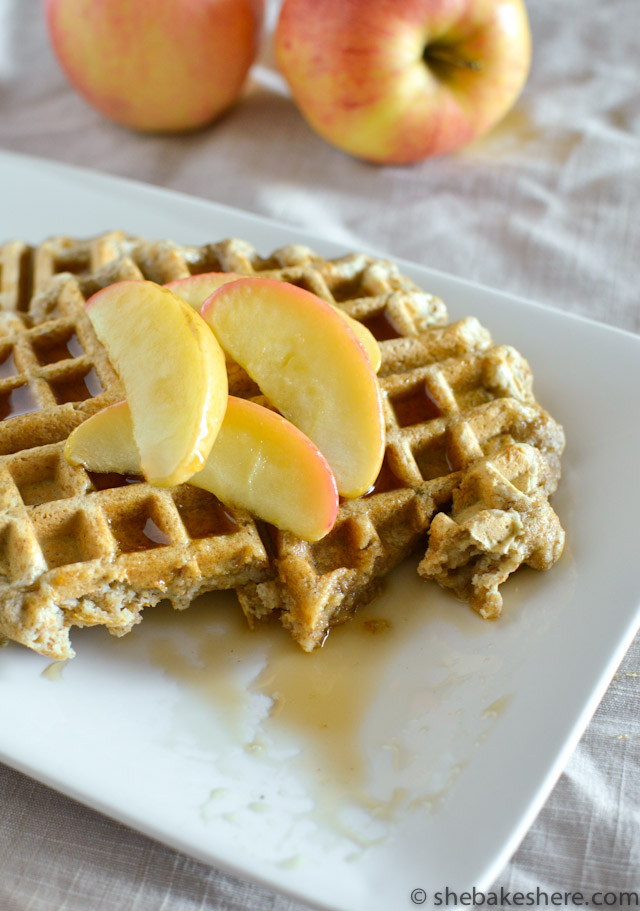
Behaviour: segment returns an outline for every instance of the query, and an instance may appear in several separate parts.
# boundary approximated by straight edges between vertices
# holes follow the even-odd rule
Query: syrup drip
[[[401,337],[402,333],[397,328],[385,309],[366,319],[362,320],[363,325],[371,332],[378,341],[383,341]]]
[[[408,392],[392,399],[392,403],[398,422],[401,427],[422,423],[436,418],[442,414],[442,410],[430,393],[426,385],[422,384]]]
[[[28,384],[22,384],[4,394],[0,399],[0,421],[16,416],[33,412],[38,410],[39,406]]]
[[[13,348],[6,348],[0,355],[0,378],[6,378],[18,375],[19,372],[15,364]]]
[[[143,503],[139,510],[109,521],[109,525],[121,552],[128,553],[154,549],[171,543],[170,539],[149,515],[149,511]]]
[[[75,374],[49,382],[58,404],[82,401],[100,394],[104,390],[94,368],[83,375]]]
[[[38,360],[41,365],[47,365],[71,358],[81,357],[84,352],[77,335],[74,332],[65,337],[61,337],[50,343],[34,342],[34,346]]]
[[[170,537],[155,523],[153,519],[148,518],[142,531],[143,536],[154,545],[159,546],[168,546],[171,542]]]
[[[87,472],[93,487],[97,490],[111,489],[124,486],[131,484],[140,483],[144,480],[142,476],[134,475],[124,475],[117,473],[107,473]]]
[[[214,495],[202,490],[185,488],[177,491],[174,497],[175,502],[186,530],[191,539],[201,539],[209,537],[231,534],[238,530],[239,525],[235,518]]]
[[[374,483],[364,495],[366,497],[376,494],[405,488],[406,484],[399,478],[390,465],[387,452],[386,451],[379,474]]]

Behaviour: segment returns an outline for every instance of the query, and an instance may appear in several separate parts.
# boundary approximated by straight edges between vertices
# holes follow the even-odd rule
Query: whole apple
[[[276,57],[296,103],[313,129],[329,143],[355,156],[377,163],[403,164],[451,152],[485,133],[505,115],[520,93],[530,70],[531,48],[529,22],[523,0],[284,0],[276,29]]]
[[[145,131],[182,131],[196,128],[208,123],[229,107],[239,94],[257,52],[265,0],[101,0],[45,0],[46,19],[52,44],[59,61],[74,87],[99,111],[116,122]]]

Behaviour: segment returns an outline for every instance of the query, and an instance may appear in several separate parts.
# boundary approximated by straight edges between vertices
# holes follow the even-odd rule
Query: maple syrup
[[[101,394],[103,389],[95,369],[91,368],[86,374],[75,373],[53,380],[49,381],[57,403],[61,405],[66,403],[83,401]]]
[[[385,453],[380,471],[373,485],[364,493],[365,498],[376,494],[404,488],[405,484],[394,471],[390,464],[387,450]]]
[[[166,546],[172,543],[169,536],[156,524],[152,518],[148,518],[142,530],[142,533],[145,538],[153,544],[157,546]]]
[[[137,509],[121,517],[114,518],[109,520],[109,526],[121,552],[128,553],[150,550],[171,544],[171,539],[160,527],[150,515],[150,504],[142,503]]]
[[[427,386],[423,383],[407,392],[392,399],[392,404],[398,423],[402,427],[418,424],[437,418],[442,414],[442,410],[431,394]]]
[[[362,324],[371,332],[377,341],[383,341],[401,337],[402,333],[398,330],[385,308],[372,316],[362,320]]]
[[[39,407],[38,403],[34,396],[32,391],[28,384],[24,383],[4,393],[0,398],[0,421],[13,417],[37,411]]]
[[[179,512],[181,519],[190,538],[195,540],[210,537],[231,534],[238,530],[239,524],[229,510],[212,493],[192,487],[193,488],[179,488],[174,495],[174,501]]]
[[[117,488],[132,484],[143,482],[143,477],[139,475],[125,475],[113,472],[109,473],[87,472],[89,478],[95,490],[101,490]]]
[[[20,374],[15,364],[14,355],[14,351],[12,347],[9,347],[0,352],[0,379],[8,378]]]
[[[44,366],[71,358],[76,358],[83,355],[84,351],[76,333],[72,331],[70,334],[64,335],[57,338],[51,339],[45,337],[35,340],[33,344],[36,355],[40,364]]]

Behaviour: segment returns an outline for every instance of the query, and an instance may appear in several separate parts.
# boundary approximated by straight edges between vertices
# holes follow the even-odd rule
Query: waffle
[[[141,271],[114,243],[105,257],[106,237],[93,243],[80,244],[73,255],[73,244],[63,239],[16,257],[17,245],[2,249],[3,263],[19,264],[29,275],[21,277],[12,269],[3,268],[2,301],[14,301],[20,309],[1,313],[0,327],[0,636],[17,641],[44,655],[59,659],[73,656],[69,633],[72,626],[104,625],[117,636],[128,632],[141,618],[142,609],[168,597],[177,608],[186,608],[199,593],[259,580],[270,568],[255,521],[248,513],[224,507],[211,495],[188,485],[165,490],[152,487],[141,478],[94,474],[69,465],[62,454],[70,431],[93,412],[124,397],[124,391],[84,312],[85,299],[99,287],[124,278],[143,278]],[[25,306],[22,290],[30,286],[34,292]],[[59,270],[73,266],[76,274]]]
[[[329,630],[375,596],[390,569],[432,537],[420,569],[488,616],[495,614],[497,586],[516,563],[469,557],[462,572],[461,543],[449,526],[437,534],[442,517],[466,533],[468,498],[474,496],[477,513],[516,513],[530,533],[518,551],[521,560],[545,569],[562,548],[558,521],[527,523],[535,509],[543,510],[559,479],[563,431],[534,400],[531,373],[525,360],[510,347],[493,345],[489,333],[472,317],[450,324],[443,302],[417,288],[390,263],[357,253],[327,261],[302,245],[290,245],[262,258],[249,243],[233,239],[198,247],[146,241],[114,231],[88,242],[56,237],[37,248],[12,243],[0,248],[3,343],[22,372],[1,382],[0,393],[13,385],[42,386],[37,411],[0,423],[0,475],[4,501],[0,585],[0,633],[56,658],[70,655],[69,627],[101,624],[119,636],[139,621],[142,609],[165,597],[182,609],[200,592],[233,587],[251,626],[275,611],[305,651],[322,643]],[[209,271],[230,271],[292,282],[337,305],[366,325],[379,341],[382,357],[380,376],[386,420],[386,451],[381,473],[369,494],[341,504],[335,527],[325,539],[311,545],[226,507],[192,487],[157,490],[141,480],[92,475],[68,465],[61,454],[65,437],[81,419],[124,394],[82,312],[85,298],[102,286],[124,278],[144,278],[162,283]],[[103,388],[98,394],[62,403],[47,393],[52,373],[81,374],[96,373]],[[68,340],[75,336],[83,349],[46,367],[38,362],[35,338]],[[536,491],[504,467],[511,451],[535,453]],[[230,393],[261,400],[259,391],[237,364],[229,363]],[[499,473],[513,496],[491,499],[477,475],[479,471]],[[540,558],[553,525],[555,544]],[[529,505],[514,497],[513,489],[530,498]]]
[[[564,440],[561,427],[534,401],[528,364],[513,348],[493,345],[487,332],[472,317],[444,327],[435,327],[384,347],[380,383],[384,397],[386,424],[386,449],[382,472],[369,495],[341,505],[335,528],[322,540],[310,545],[285,532],[274,532],[272,559],[276,569],[271,580],[247,586],[238,593],[246,614],[258,617],[280,608],[283,622],[306,651],[322,643],[329,630],[377,594],[387,572],[420,545],[424,546],[427,533],[459,497],[462,512],[466,494],[480,471],[500,471],[509,451],[518,443],[535,454],[540,509],[546,503],[548,523],[541,521],[529,529],[528,546],[519,550],[523,560],[539,568],[548,568],[552,560],[535,559],[539,551],[547,549],[556,560],[562,549],[562,530],[545,498],[556,489]],[[420,563],[422,576],[435,579],[486,616],[497,615],[495,588],[515,566],[515,559],[501,563],[499,574],[491,562],[475,563],[474,587],[452,583],[450,560],[459,559],[446,539],[441,542],[432,532],[426,558]],[[494,511],[506,509],[507,497],[493,500]],[[411,367],[403,372],[397,365],[401,359]],[[553,535],[553,544],[548,547],[547,534]]]
[[[480,459],[472,465],[454,494],[450,514],[438,513],[431,522],[428,551],[417,569],[422,577],[434,580],[473,607],[482,617],[493,619],[501,614],[503,600],[498,588],[522,563],[538,570],[547,570],[556,562],[564,547],[564,531],[547,498],[553,492],[557,480],[542,452],[532,444],[504,445],[495,455]]]

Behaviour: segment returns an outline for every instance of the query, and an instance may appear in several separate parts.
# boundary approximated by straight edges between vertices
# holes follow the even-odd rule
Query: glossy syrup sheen
[[[0,399],[0,420],[5,420],[9,418],[29,413],[38,410],[39,406],[37,401],[29,385],[24,383],[4,393]]]
[[[442,410],[424,383],[404,394],[393,398],[392,403],[398,422],[403,427],[425,422],[441,416]]]
[[[9,347],[0,352],[0,379],[11,377],[18,375],[19,371],[15,363],[13,348]]]
[[[313,807],[305,811],[310,824],[334,833],[358,851],[386,836],[399,811],[437,811],[464,763],[453,756],[446,744],[454,729],[449,719],[441,737],[424,721],[431,711],[439,714],[457,685],[474,686],[471,674],[457,670],[458,656],[445,647],[436,665],[422,663],[420,645],[439,633],[429,630],[434,614],[428,586],[419,578],[411,561],[399,569],[405,596],[393,597],[393,583],[378,599],[345,624],[332,630],[323,648],[305,654],[275,619],[250,632],[232,593],[203,596],[177,618],[172,609],[154,609],[145,622],[149,661],[180,686],[174,717],[173,736],[177,743],[194,743],[200,755],[212,755],[210,794],[202,806],[203,819],[235,821],[256,806],[262,813],[275,812],[284,782],[302,782]],[[468,609],[441,595],[436,606],[436,627],[446,615],[463,631],[471,649],[483,622]],[[225,776],[249,783],[266,770],[270,778],[257,797],[242,783],[238,793],[222,783]],[[261,772],[241,771],[238,751]],[[481,655],[473,659],[479,668],[491,658]],[[385,784],[378,783],[381,767]]]
[[[78,337],[74,331],[72,333],[58,338],[52,339],[45,337],[40,340],[34,341],[34,348],[39,362],[43,365],[47,365],[71,358],[76,358],[81,356],[84,352]]]
[[[207,608],[202,603],[195,605],[180,618],[180,624],[186,623],[197,638],[195,653],[190,659],[175,637],[159,637],[151,643],[153,661],[170,674],[183,681],[210,704],[232,730],[240,733],[251,695],[260,694],[269,700],[270,708],[257,733],[245,743],[246,750],[260,752],[271,735],[284,730],[301,735],[313,757],[312,764],[321,770],[321,774],[345,785],[363,784],[364,760],[359,744],[357,732],[370,706],[380,679],[381,667],[391,656],[406,632],[402,621],[398,624],[370,609],[349,623],[332,631],[325,646],[309,654],[303,652],[276,621],[263,623],[256,631],[249,631],[238,605],[234,603],[215,607],[214,614],[207,617]],[[238,665],[244,662],[259,666],[257,674],[244,685],[237,682]]]
[[[362,320],[363,325],[370,331],[377,341],[384,341],[401,337],[402,333],[397,328],[385,309],[368,318]]]

